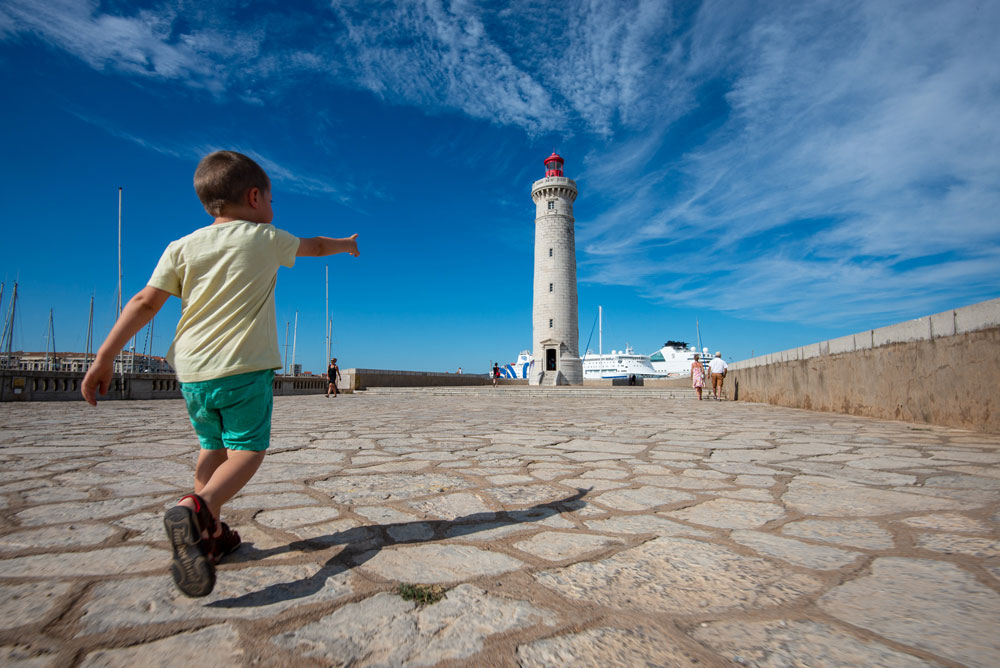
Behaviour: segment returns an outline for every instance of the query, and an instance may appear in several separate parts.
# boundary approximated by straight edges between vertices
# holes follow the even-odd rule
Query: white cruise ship
[[[658,350],[649,356],[650,363],[656,373],[656,377],[681,377],[690,376],[691,370],[691,365],[694,360],[694,355],[698,353],[697,348],[690,346],[685,342],[669,340]],[[701,359],[703,364],[708,363],[708,348],[703,349]]]
[[[611,350],[611,353],[599,354],[588,351],[582,358],[585,380],[627,378],[633,374],[638,378],[669,378],[690,376],[690,371],[697,349],[684,342],[668,341],[659,349],[650,355],[637,354],[629,345],[622,351]],[[529,350],[524,350],[519,353],[517,361],[500,366],[501,377],[513,379],[525,379],[529,377],[533,356]],[[704,364],[709,360],[708,349],[704,348],[701,359]]]
[[[637,354],[627,344],[625,350],[617,351],[613,350],[608,354],[598,354],[588,351],[582,358],[584,379],[604,379],[627,378],[633,375],[639,378],[657,377],[657,372],[650,362],[650,356]]]

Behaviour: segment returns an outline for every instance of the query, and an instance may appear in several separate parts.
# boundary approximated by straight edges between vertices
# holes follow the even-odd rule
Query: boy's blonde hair
[[[197,194],[204,207],[209,214],[217,217],[221,215],[223,207],[227,204],[240,204],[247,191],[255,187],[264,192],[270,191],[271,184],[266,172],[252,159],[238,152],[221,150],[205,156],[199,163],[194,174],[194,186]]]

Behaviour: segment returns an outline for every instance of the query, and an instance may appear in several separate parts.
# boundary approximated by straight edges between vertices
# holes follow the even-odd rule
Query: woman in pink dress
[[[702,401],[702,390],[705,385],[704,369],[700,361],[699,354],[695,353],[691,369],[692,385],[698,395],[698,399]]]

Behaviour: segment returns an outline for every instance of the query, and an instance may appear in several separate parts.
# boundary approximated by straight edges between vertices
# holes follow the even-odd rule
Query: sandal
[[[238,532],[232,529],[224,522],[220,522],[222,533],[214,539],[214,551],[212,555],[212,560],[214,564],[218,564],[224,557],[238,549],[241,544],[241,539]]]
[[[214,551],[215,520],[203,499],[194,493],[183,497],[179,501],[191,498],[197,507],[195,512],[184,506],[178,505],[168,510],[164,517],[164,524],[173,552],[171,571],[174,582],[183,594],[190,597],[199,597],[207,595],[213,590],[215,583],[215,568],[211,556]],[[207,532],[208,538],[202,536],[202,532]]]

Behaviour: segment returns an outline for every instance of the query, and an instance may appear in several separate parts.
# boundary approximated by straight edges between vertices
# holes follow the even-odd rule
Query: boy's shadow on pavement
[[[292,542],[286,546],[260,551],[247,545],[240,547],[243,562],[287,552],[305,552],[326,549],[336,545],[346,544],[346,548],[329,560],[313,576],[295,581],[272,584],[260,590],[210,603],[205,607],[222,608],[237,608],[258,607],[310,596],[322,590],[327,579],[361,565],[372,558],[386,545],[428,542],[460,537],[483,531],[514,524],[540,521],[556,515],[565,510],[576,510],[585,506],[582,499],[591,489],[578,489],[576,494],[547,503],[520,510],[471,514],[451,520],[421,521],[357,527],[331,534]],[[432,533],[423,537],[395,540],[391,534],[406,535],[408,528],[426,534],[429,528]]]

